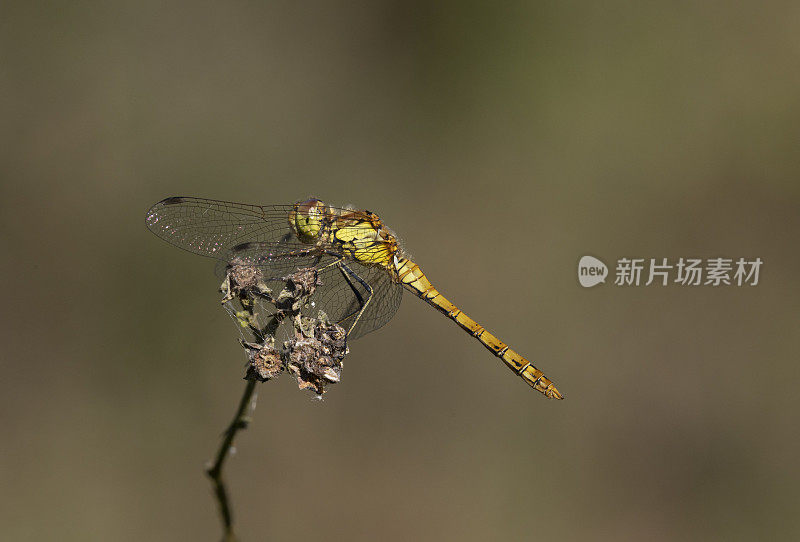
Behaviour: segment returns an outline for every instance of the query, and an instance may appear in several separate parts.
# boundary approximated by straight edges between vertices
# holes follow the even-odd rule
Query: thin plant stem
[[[213,483],[223,525],[224,535],[223,542],[234,542],[236,538],[233,531],[233,523],[232,512],[225,483],[222,476],[222,471],[225,460],[231,453],[234,438],[237,432],[246,428],[251,420],[251,415],[255,405],[255,389],[257,382],[254,378],[249,378],[233,420],[226,430],[214,463],[206,471]]]
[[[314,292],[302,289],[298,291],[287,282],[287,287],[281,293],[278,299],[274,299],[265,287],[266,293],[259,288],[257,283],[252,288],[259,290],[255,293],[249,288],[242,288],[237,294],[241,307],[249,316],[243,324],[236,311],[230,313],[236,315],[239,323],[248,327],[258,342],[254,345],[241,340],[242,345],[247,349],[255,349],[259,351],[267,345],[271,348],[277,330],[287,314],[293,317],[299,314],[300,303],[296,301],[300,294],[307,296]],[[255,407],[256,398],[255,387],[259,380],[257,371],[251,366],[246,377],[247,384],[239,403],[235,416],[225,432],[214,462],[205,470],[213,484],[222,522],[224,534],[223,542],[236,542],[233,526],[233,514],[226,486],[222,474],[224,464],[233,449],[233,442],[237,433],[248,426]],[[256,315],[256,298],[266,299],[278,309],[263,328],[253,325]],[[223,301],[226,303],[235,298],[231,295],[231,271],[229,268],[221,289],[226,295]],[[280,308],[279,303],[287,306]]]

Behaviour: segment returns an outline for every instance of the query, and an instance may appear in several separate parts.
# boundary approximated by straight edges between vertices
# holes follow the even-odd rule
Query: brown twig
[[[236,538],[233,532],[233,524],[232,513],[225,483],[222,477],[222,468],[227,457],[231,454],[234,438],[237,432],[246,428],[250,422],[252,413],[255,408],[256,399],[255,388],[257,383],[256,379],[248,379],[244,392],[240,400],[239,405],[233,420],[225,432],[223,440],[217,453],[215,462],[206,470],[207,474],[212,480],[223,524],[224,534],[223,542],[235,542]]]
[[[224,295],[222,302],[240,326],[249,330],[256,342],[240,341],[248,354],[249,364],[245,379],[247,383],[234,418],[226,430],[215,461],[205,470],[213,484],[223,526],[224,535],[223,542],[236,542],[233,527],[232,509],[222,473],[225,460],[232,452],[235,435],[248,426],[255,407],[256,396],[255,389],[257,383],[270,380],[287,369],[295,376],[301,389],[310,389],[319,395],[324,393],[326,385],[340,381],[342,358],[348,353],[345,328],[328,321],[322,310],[317,318],[302,317],[301,309],[320,284],[317,271],[313,269],[302,269],[284,278],[285,288],[274,298],[271,290],[263,283],[260,268],[234,258],[228,266],[225,279],[220,288]],[[275,334],[284,319],[289,320],[294,328],[294,337],[284,343],[282,351],[275,348]],[[259,322],[257,307],[266,308],[263,304],[272,305],[270,320],[262,327]]]

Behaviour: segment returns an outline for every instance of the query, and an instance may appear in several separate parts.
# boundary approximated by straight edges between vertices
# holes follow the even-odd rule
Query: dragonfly
[[[324,309],[329,318],[347,330],[347,340],[353,340],[384,326],[397,313],[404,290],[408,290],[445,315],[477,340],[530,386],[548,398],[563,399],[553,382],[528,360],[483,327],[443,296],[401,246],[395,233],[384,224],[375,212],[347,207],[335,207],[315,198],[284,205],[255,205],[191,197],[169,197],[155,204],[146,214],[146,224],[153,233],[173,245],[193,253],[227,262],[234,260],[258,267],[269,280],[281,281],[285,275],[302,268],[317,269],[322,283],[312,297],[312,303]]]

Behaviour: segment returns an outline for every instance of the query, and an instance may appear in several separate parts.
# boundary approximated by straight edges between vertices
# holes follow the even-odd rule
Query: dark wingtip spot
[[[160,202],[164,205],[171,205],[183,203],[186,199],[187,198],[181,197],[170,197],[165,199]]]

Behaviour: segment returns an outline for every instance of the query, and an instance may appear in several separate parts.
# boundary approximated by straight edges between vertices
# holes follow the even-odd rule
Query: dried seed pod
[[[235,257],[231,259],[226,268],[226,276],[219,290],[224,294],[222,302],[224,303],[231,300],[242,293],[250,292],[261,295],[269,294],[269,290],[263,282],[263,274],[260,268],[248,261],[238,257]]]
[[[260,381],[265,382],[279,375],[283,371],[284,366],[280,352],[274,346],[274,339],[270,338],[264,344],[250,343],[244,341],[240,341],[243,347],[247,349],[249,364],[246,378],[255,378]]]
[[[295,337],[284,343],[287,359],[287,368],[296,378],[301,389],[310,389],[321,395],[325,392],[325,385],[340,382],[343,363],[343,359],[348,352],[346,341],[346,331],[341,326],[327,322],[322,313],[320,319],[302,318],[296,319],[295,332]]]

